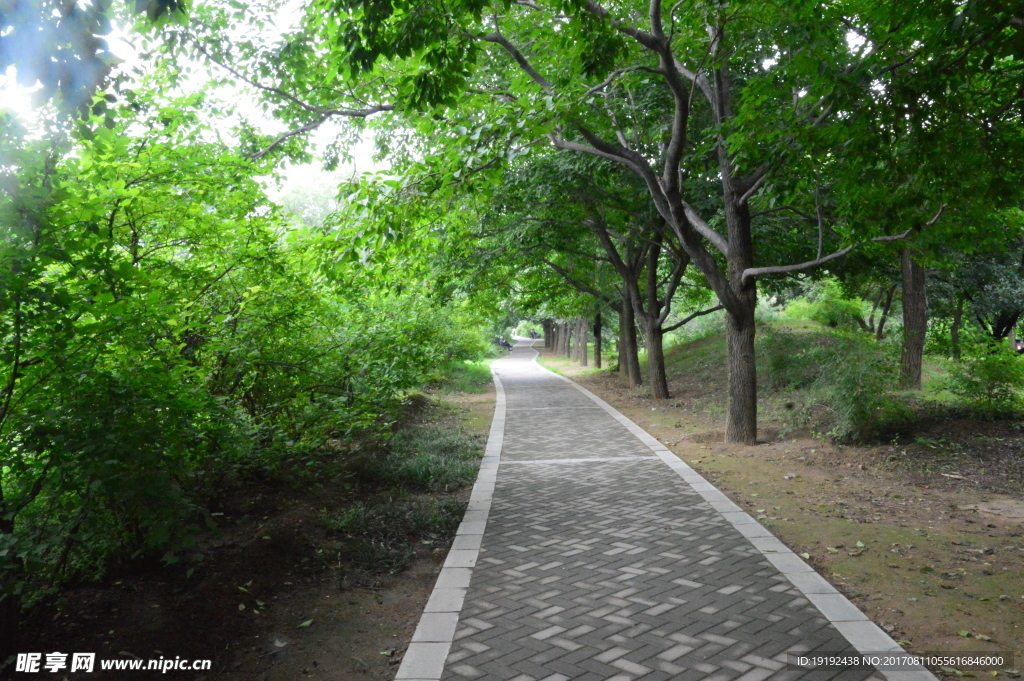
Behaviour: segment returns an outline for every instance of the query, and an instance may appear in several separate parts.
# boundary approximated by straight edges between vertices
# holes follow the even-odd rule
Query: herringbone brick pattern
[[[442,678],[446,681],[477,679],[500,681],[596,681],[659,680],[867,679],[872,673],[862,670],[795,670],[785,667],[785,655],[810,651],[855,652],[833,626],[740,533],[659,459],[544,463],[530,461],[598,457],[651,456],[651,452],[613,418],[572,387],[526,362],[501,374],[508,405],[502,460],[526,465],[501,465],[480,553]]]

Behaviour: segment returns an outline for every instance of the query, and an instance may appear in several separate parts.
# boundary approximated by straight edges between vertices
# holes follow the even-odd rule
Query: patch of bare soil
[[[354,501],[344,479],[322,482],[314,480],[286,487],[252,486],[225,504],[217,518],[219,529],[202,538],[197,549],[201,562],[166,567],[131,565],[101,583],[65,589],[56,602],[37,608],[25,626],[22,650],[40,652],[95,652],[98,659],[136,660],[167,659],[212,660],[210,671],[101,671],[67,676],[97,679],[152,678],[208,680],[393,679],[447,552],[447,543],[421,541],[409,568],[397,574],[380,574],[353,581],[322,521],[324,514],[343,509]],[[480,395],[443,395],[457,410],[449,422],[485,436],[493,413],[494,391]],[[468,488],[457,493],[468,499]]]
[[[541,361],[590,389],[644,428],[751,514],[806,560],[909,651],[1014,652],[1018,665],[1024,668],[1024,458],[1022,434],[1008,422],[931,419],[919,423],[911,437],[880,446],[840,446],[804,435],[778,440],[781,424],[772,420],[777,405],[764,404],[762,443],[753,447],[724,444],[724,380],[678,377],[671,381],[672,400],[654,401],[641,389],[629,390],[616,373],[588,371],[560,357],[545,355]],[[1017,667],[987,669],[986,673],[1018,678]],[[939,675],[958,676],[956,671],[934,669]]]

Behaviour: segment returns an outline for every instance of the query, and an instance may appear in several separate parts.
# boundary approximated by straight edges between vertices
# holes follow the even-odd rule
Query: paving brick
[[[483,470],[450,560],[427,609],[438,613],[437,625],[449,625],[451,609],[465,596],[442,680],[533,681],[692,681],[882,680],[874,670],[808,670],[785,666],[786,655],[821,650],[855,653],[848,637],[858,644],[887,645],[854,608],[832,597],[835,593],[802,561],[707,482],[628,421],[567,381],[535,366],[529,349],[519,347],[493,365],[505,395],[499,466]],[[425,660],[418,668],[438,667],[426,649],[409,650]],[[827,611],[845,621],[832,625],[798,585]]]

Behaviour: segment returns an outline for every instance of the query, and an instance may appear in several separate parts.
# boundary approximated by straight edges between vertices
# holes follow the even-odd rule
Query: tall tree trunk
[[[563,323],[563,331],[564,337],[562,354],[567,357],[571,357],[572,341],[572,328],[570,322],[567,321]]]
[[[961,358],[960,331],[962,324],[964,304],[964,298],[958,295],[956,301],[956,305],[954,310],[953,321],[950,331],[950,335],[952,354],[954,360],[959,362]]]
[[[656,399],[666,399],[670,397],[668,388],[663,349],[663,331],[660,323],[648,314],[643,317],[646,341],[648,376],[652,397]]]
[[[747,444],[755,444],[757,428],[757,402],[756,379],[754,306],[752,303],[746,314],[736,315],[730,313],[726,315],[728,395],[726,434],[726,441]]]
[[[619,354],[620,366],[625,362],[627,376],[630,388],[634,388],[642,384],[642,380],[638,356],[638,347],[634,309],[629,294],[625,292],[621,313],[623,328],[623,342]]]
[[[586,318],[582,317],[579,320],[579,334],[578,332],[580,350],[579,361],[582,366],[588,366],[588,324]]]
[[[635,313],[642,323],[646,342],[648,377],[652,397],[656,399],[665,399],[669,397],[663,349],[663,334],[660,316],[663,308],[658,295],[659,272],[658,267],[662,249],[662,236],[659,231],[647,253],[645,294],[647,299],[646,310],[641,308],[639,287],[634,289]],[[664,304],[669,305],[672,301],[666,300]]]
[[[602,368],[602,317],[600,311],[596,313],[594,321],[594,349],[595,367],[599,369]]]
[[[625,357],[623,350],[625,346],[625,316],[623,312],[619,310],[618,317],[618,332],[616,342],[617,368],[617,372],[624,375],[628,373]]]
[[[903,287],[903,308],[904,334],[901,363],[900,386],[905,389],[921,390],[922,385],[922,373],[923,351],[926,337],[928,317],[925,268],[914,260],[912,251],[908,248],[903,248],[901,252],[901,267]]]
[[[720,166],[730,174],[724,176],[725,213],[729,236],[729,253],[727,259],[727,274],[730,286],[735,294],[734,309],[727,310],[726,321],[728,393],[726,442],[752,445],[756,443],[757,429],[757,393],[755,347],[756,282],[752,280],[744,284],[742,276],[745,270],[753,266],[753,248],[750,213],[747,203],[739,201],[740,188],[735,186],[730,162],[723,161]],[[724,146],[719,151],[720,156],[725,154]]]

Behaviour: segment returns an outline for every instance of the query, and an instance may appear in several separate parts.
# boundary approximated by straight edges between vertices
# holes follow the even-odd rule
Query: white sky
[[[284,164],[279,169],[282,179],[280,189],[272,182],[267,183],[268,194],[275,199],[293,186],[329,181],[329,175],[322,170],[319,158],[328,145],[340,132],[340,122],[328,121],[309,136],[318,160],[304,165]],[[26,87],[17,84],[15,68],[9,66],[5,74],[0,71],[0,110],[4,110],[15,114],[31,128],[37,112],[33,102],[33,94],[40,86]],[[280,134],[288,130],[282,122],[266,116],[256,105],[256,97],[244,87],[239,87],[238,91],[220,92],[223,100],[236,102],[237,114],[267,134]],[[351,147],[349,151],[354,163],[343,165],[341,169],[345,174],[369,172],[386,168],[386,164],[376,163],[372,159],[373,144],[371,138],[367,137]],[[131,38],[116,28],[113,32],[105,37],[112,53],[124,62],[115,69],[128,71],[140,65],[138,54],[131,42]],[[205,85],[205,78],[200,75],[184,87],[198,89]],[[235,121],[227,118],[222,124],[225,129],[232,127]],[[297,18],[297,14],[293,12],[282,12],[283,17]],[[203,68],[195,68],[193,74],[204,74]]]

